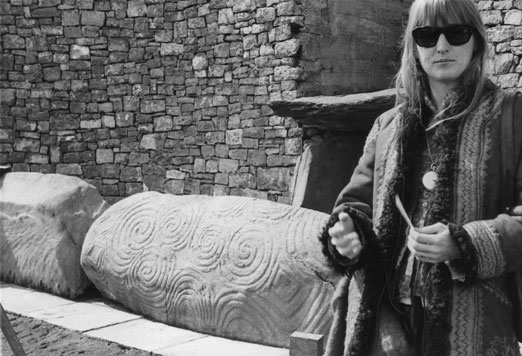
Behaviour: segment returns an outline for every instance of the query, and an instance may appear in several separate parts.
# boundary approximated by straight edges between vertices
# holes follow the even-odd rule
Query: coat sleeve
[[[511,216],[506,214],[500,214],[493,219],[469,222],[460,227],[450,226],[450,230],[461,252],[460,264],[463,281],[471,283],[477,279],[493,278],[517,270],[522,270],[522,225]],[[517,175],[517,205],[522,205],[522,191],[519,186],[522,181],[522,170],[519,163]]]
[[[372,210],[374,171],[377,138],[381,129],[381,116],[375,122],[367,137],[362,154],[348,184],[340,193],[337,199],[331,216],[320,238],[323,245],[323,251],[327,257],[331,265],[336,269],[343,272],[355,268],[369,258],[369,250],[364,248],[368,240],[373,233]],[[363,246],[363,249],[359,258],[352,260],[340,255],[331,243],[331,238],[328,233],[328,229],[334,225],[338,220],[338,215],[342,212],[347,212],[353,220],[356,231],[359,235]]]

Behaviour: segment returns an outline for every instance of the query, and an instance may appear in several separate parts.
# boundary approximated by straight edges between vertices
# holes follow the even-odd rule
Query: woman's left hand
[[[439,222],[435,224],[423,227],[422,228],[410,229],[408,236],[408,247],[412,254],[420,261],[431,263],[438,263],[452,260],[460,257],[460,252],[456,244],[451,237],[448,226]]]

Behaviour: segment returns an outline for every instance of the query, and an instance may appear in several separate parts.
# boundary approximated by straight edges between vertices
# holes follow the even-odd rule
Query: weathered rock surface
[[[290,333],[297,331],[327,334],[331,316],[330,303],[335,278],[326,267],[317,237],[328,218],[327,214],[268,201],[243,197],[176,196],[154,192],[145,192],[126,198],[110,207],[91,227],[86,237],[82,252],[82,265],[89,278],[106,297],[119,302],[134,311],[165,323],[211,334],[248,341],[288,347]]]
[[[65,297],[74,298],[80,296],[90,283],[80,265],[80,254],[84,238],[91,224],[108,206],[94,187],[78,178],[56,174],[26,173],[7,173],[0,180],[0,280],[41,290]]]
[[[338,131],[366,133],[369,131],[375,119],[381,114],[387,110],[392,108],[395,102],[395,89],[388,89],[375,92],[354,94],[338,96],[326,96],[304,97],[288,101],[280,100],[271,102],[270,106],[273,110],[275,114],[282,116],[290,116],[303,127],[317,127],[323,129]]]

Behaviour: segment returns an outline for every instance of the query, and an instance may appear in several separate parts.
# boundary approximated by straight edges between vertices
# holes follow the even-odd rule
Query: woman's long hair
[[[489,82],[486,72],[487,48],[487,39],[484,25],[475,4],[470,0],[415,0],[410,8],[408,23],[402,39],[402,55],[401,66],[396,76],[395,81],[397,92],[397,104],[405,103],[410,110],[419,110],[424,100],[425,91],[428,87],[427,76],[416,57],[416,46],[412,34],[413,29],[419,26],[445,26],[451,24],[466,24],[474,27],[475,49],[470,64],[463,74],[459,85],[472,91],[467,93],[469,105],[459,112],[455,114],[453,118],[457,118],[466,115],[478,105],[480,97]]]

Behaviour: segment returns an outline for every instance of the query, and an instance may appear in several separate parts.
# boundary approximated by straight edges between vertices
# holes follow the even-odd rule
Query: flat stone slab
[[[104,297],[118,302],[134,312],[171,325],[218,336],[281,347],[288,347],[290,334],[299,331],[325,335],[328,331],[331,320],[330,302],[335,279],[324,258],[318,238],[329,217],[324,213],[263,200],[241,197],[177,196],[152,192],[145,192],[126,198],[113,205],[94,223],[86,236],[82,252],[82,267]]]
[[[207,337],[207,335],[202,334],[188,330],[172,327],[165,324],[144,319],[139,319],[86,332],[85,334],[89,336],[111,341],[127,346],[147,351],[154,352],[161,349]]]
[[[55,325],[74,330],[81,331],[86,331],[100,328],[132,320],[141,319],[143,317],[117,309],[118,307],[101,299],[95,299],[85,302],[79,302],[40,310],[27,313],[26,316],[42,320]]]
[[[20,172],[6,174],[0,178],[0,249],[0,280],[45,291],[54,294],[70,298],[75,298],[81,295],[90,283],[80,266],[80,255],[84,237],[92,223],[108,206],[95,187],[78,178],[57,174],[48,174]]]
[[[208,337],[187,342],[166,348],[154,351],[162,355],[171,356],[189,355],[192,356],[207,356],[211,354],[213,356],[289,356],[289,350],[285,348],[279,348],[255,344],[214,337]]]
[[[214,356],[288,356],[288,349],[278,348],[235,341],[211,336],[151,321],[130,313],[122,312],[118,306],[103,300],[95,299],[82,302],[77,302],[7,283],[0,283],[0,302],[6,311],[59,325],[59,316],[63,315],[64,319],[69,319],[77,315],[81,320],[77,323],[86,322],[85,327],[73,328],[88,336],[117,343],[126,346],[162,355],[189,356],[209,355],[209,351]],[[89,313],[93,313],[92,318],[101,318],[106,325],[98,328],[85,331],[80,330],[93,325],[92,320],[84,317]],[[121,321],[128,316],[135,318],[127,321]],[[69,321],[60,326],[68,328]],[[72,314],[63,313],[72,310]],[[110,314],[105,316],[99,312]]]
[[[316,127],[322,129],[338,131],[367,133],[370,129],[374,121],[380,114],[393,107],[395,103],[395,89],[388,89],[375,92],[333,96],[326,96],[304,97],[288,101],[273,101],[269,104],[276,115],[283,116],[290,116],[303,127]]]
[[[1,283],[0,288],[0,300],[5,310],[11,312],[25,315],[31,312],[33,312],[61,306],[73,304],[74,302],[70,300],[56,296],[44,293],[40,293],[28,288],[20,287],[10,284]]]

